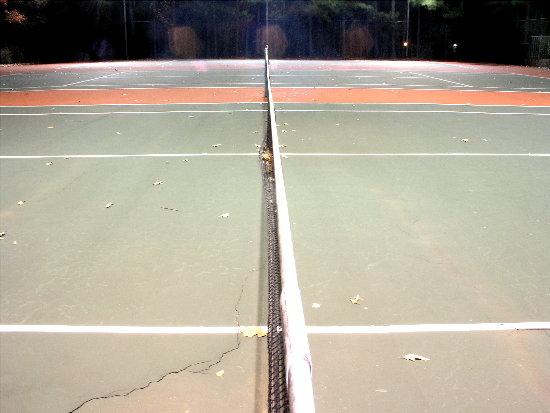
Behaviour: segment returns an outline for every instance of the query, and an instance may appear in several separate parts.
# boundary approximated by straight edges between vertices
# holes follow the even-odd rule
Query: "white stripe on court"
[[[464,157],[550,157],[550,154],[544,153],[281,153],[281,156],[312,157],[397,157]],[[65,155],[1,155],[0,159],[39,159],[72,158],[123,158],[188,157],[201,157],[246,156],[258,156],[258,153],[188,153],[166,154],[87,154]]]
[[[110,77],[115,76],[122,74],[122,72],[118,72],[116,73],[110,74],[98,77],[91,79],[84,80],[67,84],[60,87],[66,87],[78,84],[92,81],[96,80]]]
[[[306,326],[305,329],[308,334],[383,334],[406,333],[453,332],[473,332],[496,331],[525,330],[550,330],[550,322],[521,322],[517,323],[487,323],[465,324],[433,324],[366,326]],[[178,326],[174,327],[132,326],[84,326],[62,325],[17,325],[0,325],[0,333],[85,333],[108,334],[175,334],[179,335],[206,334],[237,334],[250,326]],[[254,326],[266,331],[267,326]]]
[[[458,157],[462,156],[467,157],[471,156],[488,157],[550,157],[550,154],[542,153],[282,153],[286,156],[301,156],[305,157],[310,156],[332,156],[336,157],[340,156],[347,157]]]
[[[427,75],[419,73],[411,72],[410,73],[414,75],[420,76],[431,79],[445,82],[457,85],[464,87],[468,87],[469,88],[474,86],[448,80],[440,78]]]
[[[237,109],[235,110],[181,110],[159,111],[118,111],[96,112],[62,112],[40,113],[0,113],[0,116],[41,116],[64,115],[100,115],[123,114],[160,114],[183,113],[222,113],[245,112],[266,112],[266,109]]]
[[[367,110],[361,109],[357,110],[325,109],[277,109],[278,112],[327,112],[350,113],[398,113],[408,114],[412,113],[421,114],[471,114],[494,115],[523,115],[546,116],[550,116],[550,113],[519,112],[495,112],[473,111],[461,111],[439,110]]]
[[[147,158],[164,157],[197,157],[220,156],[259,156],[257,152],[252,153],[188,153],[166,154],[93,154],[59,155],[10,155],[0,156],[0,159],[29,159],[70,158],[139,158],[143,157]]]

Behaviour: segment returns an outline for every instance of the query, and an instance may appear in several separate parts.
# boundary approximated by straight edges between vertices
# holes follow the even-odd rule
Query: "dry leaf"
[[[187,163],[190,161],[187,159],[185,159],[182,161]]]
[[[312,308],[320,308],[321,305],[318,303],[312,303]]]
[[[387,390],[385,389],[377,389],[374,391],[382,393],[387,393]]]
[[[215,144],[211,145],[213,148],[216,148],[221,146],[221,144]]]
[[[109,208],[113,206],[115,204],[113,203],[109,203],[107,204],[106,204],[105,208]]]
[[[219,370],[221,371],[216,372],[216,376],[221,377],[224,375],[224,370]]]
[[[49,166],[53,165],[53,162],[48,162],[44,165]]]
[[[286,159],[288,159],[288,156],[284,155],[281,155],[281,158]]]
[[[288,126],[288,123],[286,122],[284,122],[283,125]]]
[[[165,182],[161,181],[156,181],[158,182],[154,182],[153,185],[156,186],[161,185]]]
[[[362,298],[357,294],[355,297],[349,299],[352,304],[359,304],[360,301],[364,299]]]
[[[252,326],[250,327],[242,328],[241,331],[244,337],[250,338],[255,336],[259,337],[263,337],[267,335],[267,329],[266,327],[256,326]]]
[[[13,243],[13,245],[17,245],[17,241],[13,241],[12,245]]]
[[[53,129],[55,127],[53,126],[48,126],[47,128],[49,129]]]
[[[470,139],[465,138],[461,139],[462,142],[466,142],[466,143],[470,141],[468,140]]]
[[[21,206],[27,202],[25,201],[19,201],[18,200],[17,205]]]
[[[121,133],[117,131],[116,133],[117,135],[121,135]]]
[[[187,116],[190,118],[194,118],[196,116],[192,115]]]
[[[401,358],[411,361],[427,361],[431,359],[418,355],[414,354],[408,354],[404,356]]]
[[[227,218],[231,215],[228,213],[224,213],[220,215],[217,217],[223,218]]]

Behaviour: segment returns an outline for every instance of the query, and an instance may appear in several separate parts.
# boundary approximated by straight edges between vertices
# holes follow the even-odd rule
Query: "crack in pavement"
[[[68,413],[74,413],[86,405],[94,401],[102,400],[121,397],[126,397],[135,392],[146,389],[153,385],[162,381],[169,376],[187,372],[194,374],[204,374],[214,366],[220,363],[226,355],[239,349],[241,344],[241,340],[240,333],[236,333],[236,345],[220,354],[216,361],[208,360],[198,362],[190,364],[183,368],[165,373],[156,380],[150,381],[142,386],[133,388],[132,390],[122,393],[110,394],[103,396],[97,396],[89,399],[83,402],[75,408],[69,411]],[[234,306],[235,316],[235,323],[240,329],[240,316],[239,305],[244,294],[244,289],[250,275],[247,275],[242,283],[239,296]],[[190,370],[194,367],[206,365],[206,366],[198,370]]]

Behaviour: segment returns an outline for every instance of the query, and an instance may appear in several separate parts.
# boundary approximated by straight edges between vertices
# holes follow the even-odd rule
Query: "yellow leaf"
[[[216,372],[216,376],[220,377],[224,375],[224,370],[219,370],[221,371]]]
[[[244,337],[250,338],[255,336],[259,337],[263,337],[267,335],[267,328],[259,326],[250,326],[252,327],[241,328],[241,333],[242,333]]]
[[[364,299],[362,298],[357,294],[355,297],[349,299],[352,304],[359,304],[360,301]]]

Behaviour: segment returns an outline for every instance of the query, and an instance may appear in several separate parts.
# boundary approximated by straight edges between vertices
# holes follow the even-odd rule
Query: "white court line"
[[[423,114],[427,113],[440,114],[444,113],[455,114],[472,114],[495,115],[525,115],[546,116],[550,116],[550,113],[519,112],[495,112],[473,111],[461,111],[439,110],[367,110],[360,109],[356,110],[325,109],[277,109],[278,112],[332,112],[355,113],[416,113]]]
[[[540,157],[550,157],[550,154],[542,153],[282,153],[281,155],[287,156],[308,157],[315,157],[319,156],[324,157],[462,157]],[[160,157],[212,157],[231,156],[258,156],[258,153],[196,153],[158,154],[85,154],[63,155],[1,155],[0,159],[44,159],[67,158],[138,158],[147,157],[151,158]]]
[[[202,153],[155,153],[133,154],[98,155],[20,155],[4,155],[0,156],[0,159],[27,159],[72,158],[150,158],[179,158],[177,157],[185,158],[205,156],[258,156],[258,152],[250,153],[212,153],[204,152]]]
[[[405,333],[454,332],[508,331],[513,330],[550,330],[550,322],[520,322],[518,323],[487,323],[465,324],[433,324],[366,326],[306,326],[305,329],[308,334],[382,334]],[[237,334],[250,326],[181,326],[177,327],[127,326],[84,326],[62,325],[0,325],[0,333],[89,333],[112,334],[176,334],[183,335],[190,334]],[[266,331],[267,326],[256,326]]]
[[[471,156],[476,157],[476,156],[481,157],[550,157],[550,154],[542,153],[286,153],[285,151],[284,156],[300,156],[304,157],[311,156],[327,156],[360,157],[460,157],[462,156],[467,157]]]
[[[431,79],[445,82],[453,84],[458,85],[465,87],[473,87],[473,86],[465,84],[444,79],[431,76],[419,73],[411,72],[409,72],[415,75],[420,76]]]
[[[118,72],[116,73],[115,73],[98,77],[91,79],[84,80],[76,82],[75,82],[61,86],[62,87],[66,87],[78,84],[92,81],[104,78],[120,75],[123,72]]]
[[[95,112],[60,112],[38,113],[0,113],[0,116],[40,116],[63,115],[94,115],[127,114],[156,114],[179,113],[223,113],[246,112],[266,112],[266,109],[236,109],[234,110],[179,110],[157,111],[117,111]]]

